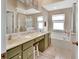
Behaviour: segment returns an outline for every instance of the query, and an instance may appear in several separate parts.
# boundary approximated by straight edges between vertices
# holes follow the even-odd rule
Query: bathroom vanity
[[[35,33],[30,33],[26,35],[27,34],[20,34],[19,37],[15,38],[16,37],[11,37],[13,38],[7,41],[6,42],[7,47],[6,45],[7,52],[7,59],[33,59],[33,45],[37,43],[38,41],[39,45],[38,48],[39,46],[39,51],[43,52],[44,51],[49,47],[51,42],[50,37],[50,33],[48,32],[33,32]]]

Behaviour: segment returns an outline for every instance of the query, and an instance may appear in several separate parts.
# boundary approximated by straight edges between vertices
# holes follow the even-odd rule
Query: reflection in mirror
[[[7,15],[6,20],[6,33],[9,34],[14,32],[14,12],[10,11],[7,11],[7,13],[6,17]]]
[[[28,31],[29,31],[33,28],[32,24],[33,26],[32,16],[27,16],[26,21],[27,32]]]
[[[17,19],[16,24],[16,32],[21,32],[26,31],[26,22],[25,18],[26,20],[26,15],[18,13],[17,16],[17,17],[16,21]]]
[[[24,14],[11,11],[7,11],[7,15],[6,24],[6,34],[9,34],[21,32],[30,31],[34,30],[33,21],[34,23],[33,18],[33,17],[29,15],[30,16],[28,16]]]

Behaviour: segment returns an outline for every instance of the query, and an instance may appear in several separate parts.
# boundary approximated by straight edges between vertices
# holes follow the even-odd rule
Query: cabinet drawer
[[[37,38],[34,40],[35,43],[41,40],[42,39],[44,39],[44,36],[41,36]]]
[[[10,58],[21,52],[21,46],[17,46],[17,47],[11,49],[7,51],[7,57]]]
[[[23,44],[23,50],[24,50],[28,48],[33,45],[33,42],[35,41],[30,41]]]

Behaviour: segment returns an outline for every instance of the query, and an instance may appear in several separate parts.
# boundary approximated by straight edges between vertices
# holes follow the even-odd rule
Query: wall
[[[26,16],[26,15],[18,13],[18,21],[20,21],[18,25],[23,26],[25,26]]]
[[[19,8],[26,9],[26,8],[25,4],[18,1],[17,4],[17,8]]]
[[[0,31],[1,35],[1,54],[6,52],[6,43],[5,40],[6,42],[5,37],[5,28],[6,22],[5,24],[6,18],[6,1],[5,0],[1,0],[1,33]]]
[[[76,31],[76,40],[78,40],[78,2],[76,2],[75,9],[75,24],[76,26],[75,25]],[[78,59],[78,46],[74,46],[73,48],[73,52],[74,54],[72,59]],[[74,38],[74,40],[75,40],[75,39]]]
[[[15,9],[17,5],[17,4],[16,0],[6,0],[6,6],[7,10],[15,10]]]
[[[19,31],[23,31],[21,32],[26,31],[26,15],[19,13],[17,13],[17,19],[16,19],[18,24],[16,24],[16,29],[15,27],[17,33],[18,30]],[[18,27],[18,28],[17,29],[17,27]]]
[[[25,10],[25,4],[18,1],[18,2],[15,0],[7,0],[6,3],[7,10],[11,10],[15,11],[17,7],[18,8],[24,8]]]

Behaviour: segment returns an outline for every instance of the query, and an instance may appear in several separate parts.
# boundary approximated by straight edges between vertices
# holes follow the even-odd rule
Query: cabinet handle
[[[21,59],[21,56],[19,56],[19,59]]]

